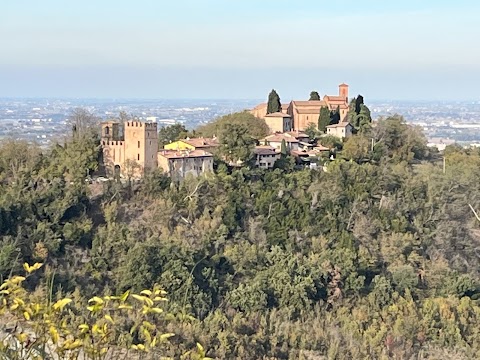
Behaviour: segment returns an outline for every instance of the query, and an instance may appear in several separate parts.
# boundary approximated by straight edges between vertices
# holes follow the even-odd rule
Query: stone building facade
[[[285,113],[281,112],[274,113],[265,115],[265,121],[270,130],[271,133],[279,132],[280,133],[287,132],[292,130],[292,121],[291,116]]]
[[[353,135],[353,126],[348,122],[340,122],[340,123],[332,125],[327,126],[327,135],[330,135],[335,136],[342,139],[345,138],[349,137]]]
[[[158,167],[157,159],[158,141],[157,123],[146,123],[138,121],[130,121],[123,124],[114,121],[102,122],[101,139],[101,143],[103,151],[103,162],[106,169],[107,175],[111,176],[117,173],[127,176],[139,177],[145,173]]]
[[[167,149],[159,151],[157,156],[158,166],[162,168],[164,172],[168,174],[173,180],[178,181],[190,176],[196,177],[206,173],[213,172],[213,155],[203,150],[165,150]]]
[[[269,169],[273,168],[275,163],[281,156],[280,152],[274,148],[270,146],[256,146],[254,150],[255,158],[256,162],[255,165],[263,169]]]

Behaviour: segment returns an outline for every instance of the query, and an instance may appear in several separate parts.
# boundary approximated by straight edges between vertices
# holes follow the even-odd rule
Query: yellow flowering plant
[[[24,264],[26,276],[14,276],[4,281],[0,286],[0,317],[6,325],[4,330],[0,330],[0,359],[27,359],[32,360],[55,359],[90,359],[94,360],[107,359],[169,359],[161,356],[163,346],[176,334],[163,332],[158,328],[166,322],[161,304],[167,301],[166,292],[157,287],[135,294],[128,291],[118,296],[95,296],[88,300],[88,304],[76,304],[68,297],[53,301],[39,301],[34,299],[22,284],[32,273],[42,267],[41,262],[33,265]],[[198,344],[196,350],[186,354],[189,358],[208,359],[202,346]]]

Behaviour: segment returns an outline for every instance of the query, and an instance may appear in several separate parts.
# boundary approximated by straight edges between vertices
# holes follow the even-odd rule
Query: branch
[[[200,181],[197,185],[193,192],[189,195],[187,195],[184,199],[184,201],[188,199],[190,199],[191,200],[193,195],[195,195],[195,194],[198,190],[201,184],[202,186],[203,182],[204,181]]]
[[[468,204],[470,208],[474,214],[478,221],[480,221],[480,218],[474,208],[473,208],[471,204]]]

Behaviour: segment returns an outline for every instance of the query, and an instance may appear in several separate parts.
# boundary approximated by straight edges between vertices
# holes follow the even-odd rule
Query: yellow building
[[[187,138],[170,143],[164,146],[164,149],[169,150],[178,150],[176,151],[185,150],[203,150],[209,152],[215,151],[215,150],[219,145],[218,138]]]

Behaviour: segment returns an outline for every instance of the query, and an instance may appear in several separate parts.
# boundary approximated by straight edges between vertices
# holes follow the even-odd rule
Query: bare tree
[[[69,122],[72,128],[73,135],[74,137],[79,136],[91,135],[95,134],[99,132],[99,118],[92,112],[84,108],[75,108],[72,112],[70,117]]]

